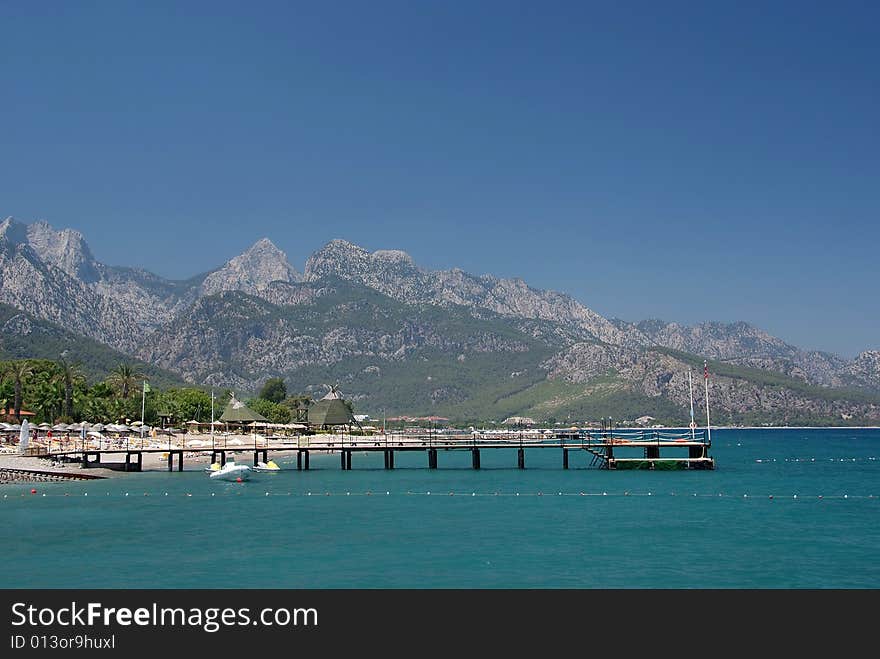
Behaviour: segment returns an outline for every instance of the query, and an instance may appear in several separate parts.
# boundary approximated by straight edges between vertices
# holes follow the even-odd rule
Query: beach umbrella
[[[200,425],[198,421],[194,420],[191,420],[186,422],[186,425]]]
[[[26,419],[21,422],[19,441],[19,449],[21,453],[25,453],[28,446],[29,438],[30,434],[29,429],[29,423],[27,419]]]
[[[69,426],[68,425],[63,423],[60,423],[55,425],[50,428],[54,431],[64,432],[68,430]]]
[[[93,431],[102,432],[105,428],[104,424],[100,423],[96,423],[91,426],[91,430]]]
[[[40,424],[39,425],[35,427],[41,430],[48,430],[52,429],[51,425],[45,422]]]

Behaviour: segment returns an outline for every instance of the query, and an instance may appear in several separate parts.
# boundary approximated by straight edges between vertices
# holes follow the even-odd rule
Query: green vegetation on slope
[[[0,327],[16,315],[24,315],[32,327],[32,332],[26,335],[4,332],[0,336],[0,360],[33,359],[58,360],[64,352],[67,363],[78,363],[88,381],[104,380],[121,362],[131,364],[153,384],[160,387],[171,387],[186,384],[179,376],[167,370],[142,362],[89,338],[78,335],[56,324],[35,317],[11,306],[0,303]]]
[[[775,371],[741,366],[725,362],[708,360],[710,375],[715,375],[745,380],[755,384],[771,387],[785,388],[809,398],[828,401],[844,400],[856,403],[867,403],[880,404],[880,395],[865,390],[846,388],[823,387],[809,384],[799,379]],[[670,356],[694,367],[698,370],[702,369],[704,360],[697,356],[665,347],[652,347],[653,351]]]

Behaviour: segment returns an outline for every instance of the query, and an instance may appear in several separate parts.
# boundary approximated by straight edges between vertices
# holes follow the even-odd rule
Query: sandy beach
[[[84,469],[79,461],[63,461],[59,458],[28,456],[18,454],[16,446],[7,446],[0,454],[0,472],[4,472],[0,478],[0,484],[6,483],[25,482],[32,480],[27,474],[15,473],[5,470],[26,470],[52,473],[61,477],[82,474],[98,477],[111,478],[140,473],[136,471],[127,472],[122,469],[125,459],[125,452],[107,454],[102,457],[103,466],[94,465]],[[193,435],[173,440],[169,449],[175,451],[184,450],[184,466],[186,470],[208,467],[211,460],[211,450],[192,451],[185,445],[194,440],[204,441],[206,445],[210,444],[210,436]],[[226,450],[227,460],[232,458],[243,464],[251,465],[253,461],[253,445],[248,437],[242,436],[240,445],[223,447],[224,443],[218,438],[217,443],[218,450]],[[168,471],[167,451],[163,450],[153,452],[143,452],[142,457],[142,472],[155,471]],[[296,455],[296,449],[291,446],[290,450],[272,450],[269,458],[277,461]],[[163,448],[154,439],[153,448]],[[329,452],[312,449],[313,454]],[[131,451],[137,451],[136,444],[132,442]],[[174,470],[177,471],[177,457],[174,461]],[[262,440],[259,445],[261,451],[263,446]]]

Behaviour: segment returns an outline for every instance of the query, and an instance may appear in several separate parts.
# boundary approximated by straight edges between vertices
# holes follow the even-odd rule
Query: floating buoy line
[[[853,462],[857,463],[864,462],[877,462],[880,458],[872,456],[868,457],[863,456],[861,457],[841,457],[825,458],[805,457],[771,458],[755,458],[754,463],[773,463],[777,462],[800,463],[814,463],[821,464],[827,462],[848,463]]]
[[[320,496],[373,497],[403,496],[410,497],[452,496],[469,497],[630,497],[667,497],[740,499],[843,500],[855,499],[880,500],[880,496],[872,494],[803,494],[799,493],[783,494],[755,493],[732,494],[722,492],[716,493],[678,492],[629,492],[588,492],[584,491],[572,492],[557,491],[553,492],[519,492],[433,491],[411,491],[392,492],[387,490],[374,492],[369,490],[364,492],[352,491],[344,491],[333,492],[327,491],[283,492],[261,491],[247,492],[253,496],[276,497],[316,497]],[[138,497],[181,497],[212,498],[236,496],[242,496],[243,489],[237,491],[211,492],[122,492],[116,493],[106,492],[103,497],[121,498]],[[40,492],[32,488],[29,492],[25,491],[15,494],[4,493],[1,500],[16,500],[24,498],[36,499],[43,498],[64,498],[87,497],[89,492],[76,493]],[[92,495],[101,496],[100,492]]]

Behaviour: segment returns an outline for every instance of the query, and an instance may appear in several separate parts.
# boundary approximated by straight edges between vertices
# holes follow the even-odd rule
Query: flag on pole
[[[151,388],[148,382],[145,380],[143,384],[143,394],[151,392]]]
[[[709,376],[707,361],[704,360],[704,379],[708,380]]]

